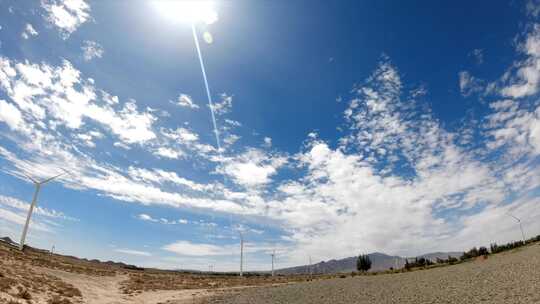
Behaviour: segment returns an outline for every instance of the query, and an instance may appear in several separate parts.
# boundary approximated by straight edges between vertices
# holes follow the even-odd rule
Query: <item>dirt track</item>
[[[487,260],[478,259],[474,261],[457,265],[407,273],[371,276],[361,276],[294,284],[270,288],[266,287],[256,288],[229,295],[217,297],[208,302],[212,303],[235,304],[314,303],[330,303],[334,304],[359,303],[488,303],[512,304],[517,303],[529,304],[540,303],[540,246],[539,243],[513,251],[490,256]]]

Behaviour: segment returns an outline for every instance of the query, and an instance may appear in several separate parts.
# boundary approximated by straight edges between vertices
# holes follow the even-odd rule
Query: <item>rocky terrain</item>
[[[534,243],[527,246],[498,254],[491,255],[487,258],[480,257],[461,264],[409,272],[375,275],[365,275],[302,283],[267,288],[256,288],[219,296],[208,300],[209,303],[238,304],[302,303],[330,303],[334,304],[357,303],[398,303],[402,304],[413,303],[498,303],[503,304],[524,303],[540,303],[540,243]]]

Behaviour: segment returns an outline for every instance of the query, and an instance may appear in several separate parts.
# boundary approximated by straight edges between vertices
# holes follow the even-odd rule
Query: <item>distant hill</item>
[[[356,261],[357,257],[349,257],[343,259],[324,261],[312,265],[312,270],[314,274],[320,274],[343,273],[356,271]],[[397,268],[401,268],[404,266],[406,258],[398,256],[392,256],[382,253],[370,253],[369,256],[372,262],[372,267],[369,271],[376,271],[387,270],[391,267]],[[289,275],[294,274],[309,274],[309,265],[299,266],[275,270],[277,274]],[[435,262],[437,258],[445,259],[449,256],[458,257],[462,255],[462,252],[436,252],[434,253],[430,253],[419,256],[429,259]],[[408,258],[410,260],[415,258]]]
[[[12,246],[17,246],[19,245],[10,238],[8,237],[2,237],[1,239],[0,237],[0,241]]]

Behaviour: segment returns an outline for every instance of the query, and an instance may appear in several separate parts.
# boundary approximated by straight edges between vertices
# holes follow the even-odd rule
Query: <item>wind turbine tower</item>
[[[519,224],[520,229],[521,231],[522,237],[524,244],[526,241],[526,240],[522,225],[521,220],[517,217],[513,215],[508,213],[508,215],[516,220]]]
[[[43,185],[67,173],[65,172],[47,179],[42,181],[38,181],[31,177],[23,173],[28,179],[30,179],[35,186],[35,190],[32,202],[30,206],[25,224],[22,234],[21,239],[19,246],[19,248],[21,251],[24,249],[25,241],[29,226],[32,214],[34,209],[37,202],[38,195],[42,185]]]
[[[239,232],[240,236],[240,270],[240,277],[243,277],[243,256],[244,240],[242,232],[241,231]]]
[[[272,269],[271,276],[274,277],[274,265],[275,253],[275,249],[271,255],[272,261]]]

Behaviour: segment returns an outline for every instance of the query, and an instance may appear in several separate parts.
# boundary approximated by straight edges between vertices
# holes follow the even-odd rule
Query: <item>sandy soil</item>
[[[129,279],[128,275],[124,274],[120,274],[113,276],[98,276],[67,272],[60,270],[41,267],[32,267],[32,276],[40,275],[44,275],[49,278],[53,277],[70,284],[80,291],[82,295],[80,298],[72,297],[69,301],[75,303],[102,304],[123,304],[127,303],[142,304],[152,304],[163,303],[172,304],[197,303],[201,299],[209,296],[213,293],[207,290],[198,290],[194,289],[184,290],[168,290],[148,291],[129,294],[125,294],[121,289],[121,283]],[[51,297],[47,298],[46,294],[32,293],[32,303],[50,303]],[[23,304],[25,300],[9,294],[0,292],[0,303],[4,303],[2,299],[7,303],[7,299]]]
[[[261,287],[216,297],[209,299],[208,303],[260,304],[281,303],[330,303],[334,304],[357,303],[489,303],[511,304],[518,303],[540,303],[540,247],[537,243],[516,250],[490,256],[485,260],[480,258],[474,261],[456,265],[412,272],[371,276],[361,276],[294,284],[270,288]]]
[[[35,249],[29,248],[24,252],[0,242],[0,304],[6,303],[80,304],[85,303],[100,304],[147,303],[151,304],[200,303],[201,299],[227,291],[250,286],[273,285],[306,280],[306,276],[284,277],[252,276],[241,278],[235,275],[192,273],[165,271],[154,269],[133,269],[124,264],[108,262],[91,261],[50,253]]]

